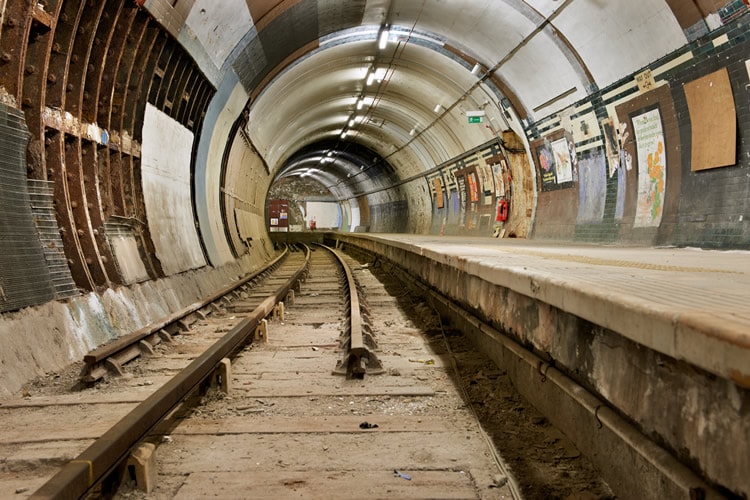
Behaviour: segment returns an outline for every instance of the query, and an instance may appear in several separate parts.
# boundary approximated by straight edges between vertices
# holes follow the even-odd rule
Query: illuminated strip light
[[[379,42],[379,49],[383,50],[387,47],[389,36],[389,30],[387,29],[382,29],[384,30],[380,33]]]

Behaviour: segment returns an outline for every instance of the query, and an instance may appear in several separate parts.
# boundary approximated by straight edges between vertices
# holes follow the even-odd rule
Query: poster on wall
[[[476,203],[479,201],[477,179],[475,173],[469,173],[467,176],[469,187],[470,199],[471,203]]]
[[[485,196],[491,196],[494,189],[493,174],[491,169],[482,156],[479,156],[479,166],[477,167],[477,171],[479,176],[481,185],[481,189]]]
[[[441,210],[444,206],[443,188],[442,183],[440,177],[434,177],[433,180],[433,184],[434,194],[436,202],[436,207]]]
[[[494,177],[495,187],[495,195],[499,198],[505,196],[505,186],[503,176],[503,168],[502,164],[495,164],[491,166]],[[504,165],[504,159],[503,162]]]
[[[553,189],[556,185],[556,177],[557,177],[553,152],[549,143],[544,143],[537,148],[537,154],[539,162],[542,187],[543,192]]]
[[[556,183],[561,184],[573,181],[573,174],[571,157],[569,152],[567,139],[563,138],[551,143],[551,148],[554,155],[554,160],[557,176]]]
[[[465,226],[466,213],[467,201],[465,176],[455,176],[457,185],[457,189],[459,197],[460,208],[459,219],[459,226]]]
[[[660,225],[663,212],[666,177],[666,149],[659,108],[637,115],[632,116],[632,120],[637,149],[638,175],[638,199],[634,227],[655,227]]]
[[[610,118],[606,118],[600,122],[602,127],[608,164],[609,168],[608,173],[610,177],[614,176],[620,163],[619,160],[620,154],[616,128],[615,129],[614,121]]]

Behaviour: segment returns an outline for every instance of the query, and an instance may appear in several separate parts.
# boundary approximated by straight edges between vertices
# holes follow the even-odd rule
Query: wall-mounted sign
[[[485,111],[483,110],[478,110],[474,111],[467,111],[466,114],[469,123],[481,123],[484,121]]]

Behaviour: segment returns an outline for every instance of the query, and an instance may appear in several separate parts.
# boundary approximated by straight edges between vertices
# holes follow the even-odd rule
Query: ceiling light
[[[441,104],[437,104],[434,109],[435,114],[436,113],[440,113],[441,112],[443,108]]]
[[[349,120],[348,125],[349,127],[353,127],[355,124],[356,123],[354,119],[353,118]]]
[[[364,99],[362,98],[360,98],[357,103],[357,107],[356,105],[357,110],[361,110],[364,106]]]
[[[416,132],[416,128],[412,128],[409,133],[410,136],[414,136]]]
[[[369,75],[367,81],[367,85],[371,85],[375,81],[381,82],[385,77],[386,72],[386,68],[381,68],[379,69],[374,69]]]
[[[379,41],[379,49],[381,49],[382,50],[386,48],[388,41],[389,35],[389,31],[386,27],[381,31]]]
[[[347,136],[348,132],[349,131],[343,130],[340,136],[343,139]]]
[[[476,75],[478,75],[482,69],[482,65],[481,64],[477,62],[474,66],[471,71],[471,74]]]

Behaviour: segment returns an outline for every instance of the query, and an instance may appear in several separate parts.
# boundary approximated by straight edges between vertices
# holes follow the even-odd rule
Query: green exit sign
[[[481,116],[468,116],[468,123],[482,123],[483,121],[483,117]]]

